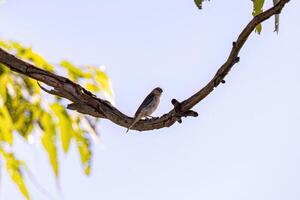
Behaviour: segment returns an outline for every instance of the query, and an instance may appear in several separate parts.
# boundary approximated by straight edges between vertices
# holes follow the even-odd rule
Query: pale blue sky
[[[184,119],[182,124],[177,124],[167,129],[141,133],[133,131],[125,135],[125,129],[105,120],[99,122],[98,129],[101,133],[102,144],[92,146],[94,151],[92,172],[90,177],[85,177],[82,173],[77,152],[73,145],[68,155],[60,154],[60,177],[61,193],[56,188],[54,178],[45,153],[40,144],[28,146],[18,139],[16,147],[19,156],[24,157],[39,183],[51,193],[51,199],[79,200],[83,199],[126,200],[200,200],[279,200],[283,199],[296,200],[300,199],[300,93],[299,75],[300,71],[299,51],[300,39],[299,13],[300,5],[299,1],[293,0],[284,8],[280,21],[280,35],[273,33],[273,19],[263,24],[263,31],[261,37],[253,33],[240,53],[241,61],[235,66],[226,79],[226,84],[219,87],[207,98],[194,108],[199,114],[198,118]],[[156,86],[161,86],[164,90],[161,104],[156,114],[159,115],[171,110],[171,98],[183,100],[202,87],[212,76],[228,55],[232,42],[251,17],[251,1],[214,1],[206,2],[202,11],[197,10],[192,0],[154,0],[150,1],[130,0],[125,1],[93,0],[88,1],[70,0],[58,1],[20,0],[8,0],[0,6],[0,38],[17,40],[26,45],[30,45],[50,61],[55,63],[62,59],[68,59],[77,64],[105,65],[112,80],[118,109],[132,115],[147,93]],[[24,198],[2,171],[0,190],[0,200],[18,200]],[[36,189],[27,176],[26,181],[33,200],[48,199]]]

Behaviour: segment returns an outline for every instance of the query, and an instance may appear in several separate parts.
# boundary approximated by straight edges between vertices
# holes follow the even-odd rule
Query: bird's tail
[[[135,117],[132,123],[128,128],[126,132],[127,134],[129,130],[142,118],[142,114],[140,113],[139,115],[135,116]]]

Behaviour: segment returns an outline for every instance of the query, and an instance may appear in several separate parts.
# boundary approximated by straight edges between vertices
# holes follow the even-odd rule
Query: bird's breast
[[[155,98],[147,107],[146,112],[147,115],[150,115],[156,110],[158,106],[160,101],[159,98]]]

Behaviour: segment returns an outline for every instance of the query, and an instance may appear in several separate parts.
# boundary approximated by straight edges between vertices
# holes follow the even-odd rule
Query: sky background
[[[264,23],[262,35],[252,34],[240,53],[241,61],[234,67],[226,78],[226,84],[220,86],[204,100],[195,107],[200,117],[184,119],[182,124],[176,124],[170,128],[141,133],[133,131],[125,135],[126,129],[118,126],[106,120],[101,120],[97,127],[101,135],[101,144],[93,145],[93,163],[91,176],[87,177],[82,173],[78,153],[74,144],[67,155],[59,153],[60,175],[60,190],[56,187],[55,179],[46,154],[40,144],[27,145],[21,138],[17,140],[15,146],[18,156],[25,159],[36,179],[51,195],[45,195],[36,188],[27,175],[25,179],[32,199],[36,200],[53,199],[76,200],[86,199],[123,200],[200,200],[279,200],[283,199],[300,200],[300,86],[299,82],[300,64],[299,56],[300,34],[300,2],[295,0],[287,4],[280,18],[280,31],[278,35],[273,32],[274,18]],[[0,7],[0,38],[16,40],[31,47],[51,62],[56,63],[63,59],[67,59],[79,65],[105,65],[113,84],[117,108],[131,116],[145,97],[154,87],[159,86],[164,89],[160,106],[154,115],[160,115],[171,110],[171,99],[184,100],[205,85],[228,56],[232,43],[251,18],[252,1],[248,0],[244,1],[212,1],[204,3],[204,9],[200,11],[195,7],[193,0],[154,0],[150,1],[130,0],[92,0],[88,1],[70,0],[54,0],[50,1],[30,0],[6,0]],[[2,169],[0,188],[0,200],[18,200],[24,198]],[[271,1],[266,1],[266,7],[271,6]]]

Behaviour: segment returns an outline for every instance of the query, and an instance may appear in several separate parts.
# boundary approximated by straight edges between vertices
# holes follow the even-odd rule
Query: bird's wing
[[[135,115],[139,114],[140,112],[152,102],[153,102],[153,101],[155,97],[156,96],[152,93],[150,93],[144,100],[140,106],[139,106],[138,110],[137,110]]]

